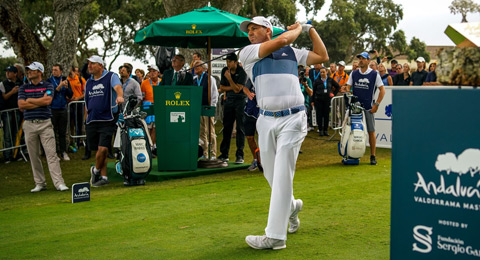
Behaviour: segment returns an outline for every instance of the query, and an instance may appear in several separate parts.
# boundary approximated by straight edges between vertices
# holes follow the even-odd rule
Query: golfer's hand
[[[124,98],[119,96],[117,96],[116,101],[117,104],[123,104],[124,102]]]
[[[377,105],[373,105],[370,111],[372,113],[376,113],[378,109],[378,106]]]
[[[295,23],[295,24],[288,26],[287,25],[287,30],[291,31],[296,30],[301,30],[302,28],[301,24],[298,22]]]

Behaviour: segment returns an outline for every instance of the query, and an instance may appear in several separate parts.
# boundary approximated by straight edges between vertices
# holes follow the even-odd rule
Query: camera
[[[305,76],[305,72],[303,69],[301,72],[300,70],[300,74],[299,77],[301,82],[306,82],[307,80]]]

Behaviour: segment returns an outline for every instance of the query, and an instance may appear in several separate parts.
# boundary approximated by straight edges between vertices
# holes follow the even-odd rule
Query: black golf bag
[[[136,109],[137,100],[135,96],[131,96],[126,103],[123,111],[120,115],[117,125],[119,129],[116,133],[120,135],[120,143],[119,145],[120,151],[117,155],[116,172],[124,176],[124,186],[145,185],[145,180],[152,168],[152,158],[151,145],[152,145],[147,126],[141,116],[147,116]]]

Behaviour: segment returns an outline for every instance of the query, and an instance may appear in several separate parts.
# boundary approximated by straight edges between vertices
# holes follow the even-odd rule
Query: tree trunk
[[[48,53],[47,60],[48,67],[45,68],[46,72],[46,75],[50,75],[52,66],[54,64],[60,64],[63,68],[63,75],[67,76],[70,70],[71,65],[74,63],[78,36],[79,16],[82,8],[88,4],[89,0],[54,0],[53,4],[55,13],[54,16],[56,28],[55,37],[52,45]]]
[[[39,38],[26,24],[21,17],[19,1],[10,1],[0,1],[0,30],[6,37],[13,49],[19,61],[28,66],[31,62],[36,61],[46,64],[47,58],[47,51]]]

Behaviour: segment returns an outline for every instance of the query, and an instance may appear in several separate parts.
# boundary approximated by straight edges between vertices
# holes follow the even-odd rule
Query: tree
[[[428,63],[430,60],[430,55],[426,50],[426,44],[415,37],[414,36],[411,40],[410,45],[407,52],[409,62],[410,61],[415,59],[418,57],[424,57],[424,58]]]
[[[92,0],[53,0],[51,7],[53,14],[48,20],[44,18],[38,27],[42,26],[49,27],[55,25],[55,33],[49,35],[45,34],[42,38],[51,40],[51,46],[46,46],[39,35],[35,33],[35,27],[31,27],[27,24],[28,20],[22,15],[20,1],[2,1],[0,4],[0,31],[8,40],[19,60],[24,64],[28,64],[34,61],[39,61],[45,65],[46,75],[50,72],[52,64],[58,63],[68,69],[74,57],[78,35],[78,18],[83,7]],[[35,6],[40,8],[46,8],[45,1],[23,1],[22,4]],[[26,16],[34,17],[38,14],[31,12]]]
[[[467,13],[471,13],[480,12],[480,5],[476,3],[472,0],[454,0],[449,7],[451,13],[455,15],[456,14],[461,14],[462,16],[462,23],[467,23],[467,18],[466,20]]]

